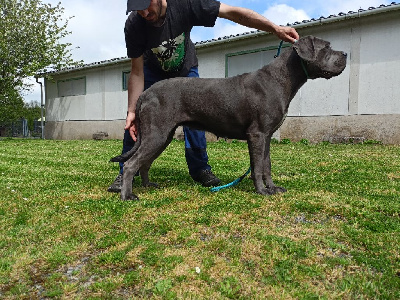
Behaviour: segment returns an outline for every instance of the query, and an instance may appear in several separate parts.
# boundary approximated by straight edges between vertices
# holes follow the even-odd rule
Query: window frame
[[[70,78],[67,79],[57,80],[57,94],[59,98],[70,97],[85,95],[86,95],[87,91],[86,80],[86,76],[82,76],[78,77]],[[83,78],[84,84],[84,88],[83,93],[78,94],[64,95],[60,95],[60,84],[67,82],[82,80]]]

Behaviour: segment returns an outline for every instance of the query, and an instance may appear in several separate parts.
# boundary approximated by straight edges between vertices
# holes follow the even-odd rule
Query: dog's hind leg
[[[138,162],[137,155],[137,151],[133,156],[128,159],[124,164],[123,173],[123,178],[121,190],[121,200],[138,200],[138,197],[134,194],[132,192],[132,182],[134,175],[135,174],[136,174],[140,167]]]
[[[140,174],[142,181],[142,186],[145,187],[153,187],[157,188],[160,186],[156,183],[152,182],[150,182],[148,173],[151,166],[151,163],[143,166],[142,167],[140,170]]]
[[[164,144],[157,149],[159,150],[152,153],[151,152],[151,157],[144,163],[140,170],[140,174],[142,179],[142,185],[146,187],[159,187],[157,183],[151,182],[150,182],[148,174],[150,168],[155,159],[162,153],[171,142],[172,141],[175,130],[174,128],[169,134]]]
[[[131,182],[134,175],[139,169],[142,180],[142,186],[156,186],[156,184],[150,182],[149,179],[148,172],[153,161],[162,153],[172,140],[173,135],[173,131],[168,134],[163,130],[155,131],[154,127],[150,135],[142,135],[142,140],[140,146],[134,154],[124,165],[123,183],[121,191],[121,200],[134,200],[139,198],[132,193],[132,186],[124,182]]]
[[[163,146],[159,148],[158,152],[153,153],[152,157],[147,161],[147,163],[142,166],[140,170],[140,176],[142,179],[142,186],[147,187],[153,187],[157,188],[160,186],[156,183],[150,181],[149,176],[149,171],[152,164],[156,158],[160,156],[160,155],[171,142],[174,135],[175,129],[169,136],[167,140]]]

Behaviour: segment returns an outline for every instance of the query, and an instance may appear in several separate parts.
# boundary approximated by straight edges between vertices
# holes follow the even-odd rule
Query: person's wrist
[[[273,24],[271,28],[272,29],[272,33],[276,35],[278,35],[279,32],[281,28],[281,26],[274,24]]]

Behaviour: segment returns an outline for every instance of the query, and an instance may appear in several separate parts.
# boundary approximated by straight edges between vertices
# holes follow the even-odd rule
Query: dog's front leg
[[[270,146],[271,136],[268,136],[265,141],[265,145],[264,149],[265,149],[263,166],[264,164],[264,174],[263,178],[265,185],[267,189],[267,193],[271,195],[273,194],[286,192],[286,189],[275,185],[272,179],[271,172],[270,148]]]
[[[252,177],[255,188],[257,193],[264,195],[268,195],[269,193],[267,189],[265,188],[263,179],[264,175],[264,164],[265,144],[266,146],[265,139],[265,134],[259,132],[257,133],[251,133],[247,134],[247,139],[249,151],[251,168],[252,170]]]

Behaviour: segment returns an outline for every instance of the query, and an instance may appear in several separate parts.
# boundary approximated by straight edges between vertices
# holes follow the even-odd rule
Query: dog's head
[[[307,36],[302,38],[293,45],[293,48],[303,61],[302,63],[308,74],[309,78],[313,79],[318,78],[324,78],[329,79],[342,73],[346,66],[347,54],[341,51],[337,51],[332,49],[329,42],[323,40],[312,36]]]

